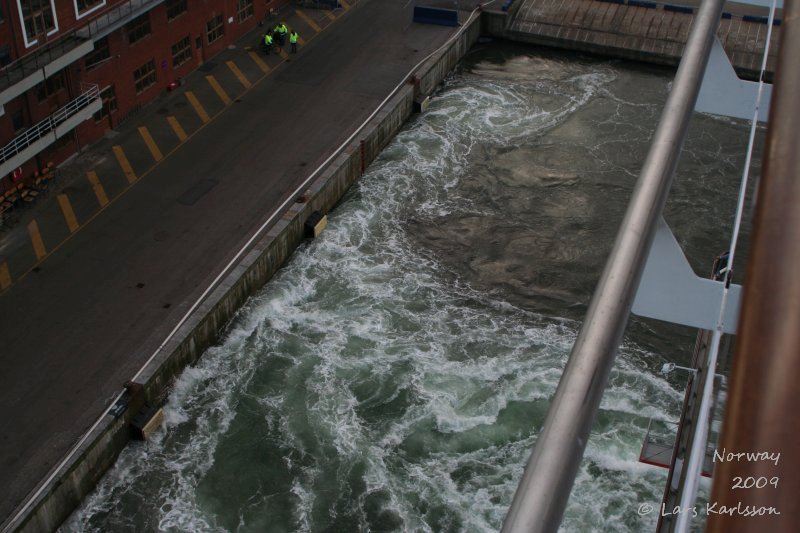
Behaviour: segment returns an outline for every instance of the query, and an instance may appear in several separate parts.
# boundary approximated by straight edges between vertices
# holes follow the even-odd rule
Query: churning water
[[[339,206],[322,236],[298,250],[285,268],[240,311],[221,342],[179,378],[166,404],[166,428],[149,442],[131,445],[63,529],[90,531],[498,531],[538,433],[642,163],[668,91],[672,73],[616,63],[537,54],[528,49],[492,46],[474,51],[434,98],[429,111],[412,119]],[[693,342],[692,331],[634,319],[612,373],[563,522],[563,531],[653,531],[657,516],[638,516],[639,504],[660,502],[667,471],[636,462],[649,419],[676,421],[683,394],[680,378],[662,378],[656,370],[668,359],[686,365]],[[725,249],[747,133],[745,124],[699,116],[692,130],[666,215],[696,269],[705,274],[714,255]]]

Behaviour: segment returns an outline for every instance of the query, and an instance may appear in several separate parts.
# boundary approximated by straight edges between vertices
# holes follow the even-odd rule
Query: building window
[[[238,22],[242,22],[254,15],[254,11],[253,0],[238,0],[237,4],[237,8]]]
[[[156,68],[154,59],[152,59],[134,71],[133,75],[137,94],[141,93],[156,83]]]
[[[105,3],[105,0],[76,0],[76,2],[79,12],[82,12],[97,6]]]
[[[76,16],[79,18],[105,5],[106,0],[75,0],[76,10]]]
[[[0,46],[0,67],[4,67],[12,62],[10,52],[9,46]]]
[[[19,109],[11,114],[12,125],[15,133],[16,132],[24,128],[24,118],[22,109]]]
[[[35,41],[40,36],[48,33],[56,29],[52,1],[50,0],[19,0],[27,38],[30,41]]]
[[[187,0],[169,0],[165,1],[167,13],[167,20],[170,21],[174,19],[183,13],[187,11]]]
[[[86,70],[90,70],[98,66],[110,58],[110,51],[108,39],[106,36],[94,42],[94,49],[85,59],[85,66]]]
[[[215,41],[224,36],[224,20],[223,15],[219,15],[208,21],[207,26],[207,40],[209,44],[213,43]]]
[[[102,100],[102,108],[93,115],[96,122],[99,122],[111,114],[118,110],[118,106],[114,86],[112,85],[100,92],[100,97]]]
[[[64,89],[66,84],[65,79],[64,72],[62,71],[57,74],[47,79],[43,82],[38,84],[35,88],[35,92],[39,101],[41,102],[54,95],[59,91]]]
[[[127,31],[129,44],[133,44],[150,34],[150,25],[149,12],[148,12],[135,19],[126,25],[126,29]]]
[[[172,46],[172,57],[173,67],[177,67],[190,60],[192,56],[191,38],[188,35]]]

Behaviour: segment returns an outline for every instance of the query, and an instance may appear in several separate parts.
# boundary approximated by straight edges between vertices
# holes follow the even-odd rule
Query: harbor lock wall
[[[305,201],[292,203],[274,224],[265,232],[163,346],[137,379],[137,397],[129,398],[128,409],[118,416],[105,415],[83,439],[75,452],[63,467],[55,469],[46,480],[3,526],[2,531],[31,532],[53,531],[77,508],[115,461],[131,438],[130,424],[143,402],[159,405],[167,395],[174,380],[186,367],[196,363],[207,348],[217,342],[242,305],[268,282],[306,239],[305,224],[313,212],[326,214],[332,211],[369,165],[396,134],[424,98],[433,92],[482,35],[499,39],[675,66],[681,54],[656,54],[642,46],[627,50],[605,44],[587,43],[585,39],[563,39],[514,30],[511,25],[524,0],[514,0],[505,11],[489,8],[465,24],[461,33],[419,67],[377,113],[321,172],[301,195]]]
[[[433,92],[478,39],[481,29],[481,17],[475,17],[465,24],[460,34],[426,61],[328,165],[302,194],[303,200],[292,203],[276,222],[266,231],[162,347],[139,376],[126,410],[117,416],[105,415],[83,439],[68,461],[54,471],[3,527],[3,531],[34,533],[53,531],[77,508],[115,461],[130,440],[130,423],[143,403],[157,404],[163,401],[176,377],[188,366],[194,364],[208,347],[218,342],[226,327],[244,303],[267,283],[306,239],[305,224],[314,211],[325,215],[332,210],[413,113],[416,103]]]

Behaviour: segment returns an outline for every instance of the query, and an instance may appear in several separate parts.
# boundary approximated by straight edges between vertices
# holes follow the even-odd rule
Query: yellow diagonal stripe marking
[[[140,134],[152,155],[156,162],[163,160],[163,155],[148,130],[145,126],[139,126],[138,130]]]
[[[204,123],[210,122],[210,118],[205,110],[196,97],[192,92],[187,90],[184,94],[185,94],[190,103],[195,110],[198,115]]]
[[[212,75],[207,75],[206,78],[208,82],[226,106],[231,103],[231,99],[217,81]]]
[[[264,73],[270,73],[270,68],[258,54],[253,51],[247,52],[251,58],[259,67]]]
[[[281,48],[277,51],[279,51],[279,55],[285,60],[288,59],[288,55],[286,51],[282,48]]]
[[[298,44],[303,45],[305,45],[305,41],[302,37],[298,36]]]
[[[349,11],[350,7],[350,5],[344,0],[339,0],[340,5],[341,4],[345,11]]]
[[[66,194],[58,194],[57,199],[70,232],[70,233],[74,233],[79,227],[74,211]]]
[[[243,86],[248,89],[253,85],[250,82],[233,61],[225,61],[228,67],[234,74]]]
[[[6,262],[3,262],[0,266],[0,289],[4,290],[10,287],[12,283],[11,282],[11,278],[9,270]]]
[[[126,177],[129,183],[133,183],[138,179],[126,156],[121,146],[116,145],[112,147],[112,148],[116,158]]]
[[[167,119],[168,122],[177,136],[181,142],[185,141],[188,137],[185,131],[180,124],[177,119],[173,116],[168,116]]]
[[[314,31],[319,32],[321,31],[321,27],[303,12],[297,8],[296,13],[306,24],[308,24]]]
[[[101,208],[108,204],[108,198],[100,181],[95,171],[87,171],[87,176],[92,186]]]
[[[329,19],[329,20],[334,21],[336,18],[331,11],[325,10],[323,10],[324,15]]]
[[[28,225],[28,231],[34,250],[37,260],[40,260],[46,256],[46,251],[36,220],[32,220]]]

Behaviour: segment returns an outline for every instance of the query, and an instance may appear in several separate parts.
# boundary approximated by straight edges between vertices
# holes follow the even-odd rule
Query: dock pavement
[[[264,220],[356,129],[407,74],[413,66],[447,40],[456,28],[411,23],[413,3],[393,0],[345,0],[336,11],[289,7],[280,16],[301,35],[299,54],[262,55],[257,46],[261,34],[257,30],[192,73],[177,90],[165,93],[149,106],[128,117],[116,117],[119,123],[104,140],[87,148],[60,169],[57,183],[0,238],[0,488],[0,523],[4,522],[104,411],[126,381],[133,377],[193,304]]]

